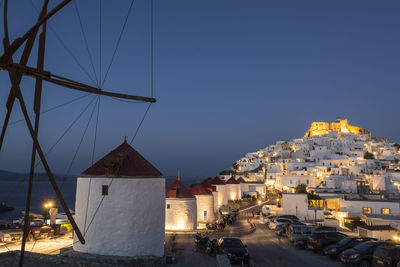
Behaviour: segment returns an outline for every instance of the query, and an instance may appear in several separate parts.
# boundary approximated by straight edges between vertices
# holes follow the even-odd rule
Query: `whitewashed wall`
[[[196,229],[197,223],[197,209],[196,198],[166,198],[166,204],[168,208],[165,209],[166,216],[165,227],[166,230],[191,230]]]
[[[241,195],[240,184],[227,184],[226,186],[228,190],[228,200],[231,201],[237,200],[241,199]]]
[[[214,211],[214,200],[212,195],[195,195],[196,199],[197,209],[197,222],[211,222],[215,220]],[[206,215],[205,217],[205,213],[206,211]]]
[[[165,226],[165,179],[161,178],[78,178],[77,184],[76,201],[75,211],[76,211],[75,219],[80,229],[85,237],[86,242],[83,246],[74,235],[73,249],[80,252],[107,255],[129,256],[133,257],[138,256],[155,256],[160,257],[164,255]],[[102,197],[102,185],[109,185],[108,194],[104,199],[99,207]],[[95,211],[99,206],[98,212],[94,218]],[[90,193],[88,199],[89,187],[90,183]]]
[[[400,214],[400,202],[376,201],[348,200],[340,199],[340,210],[342,211],[346,211],[348,212],[350,216],[358,216],[363,213],[363,207],[367,207],[371,208],[371,214],[381,214],[381,209],[384,208],[389,208],[391,213],[390,214],[390,215],[399,216]]]
[[[228,192],[227,185],[215,185],[216,187],[216,191],[219,192],[218,195],[218,205],[220,206],[227,205],[228,203]]]
[[[219,199],[218,201],[219,196],[219,192],[215,191],[212,192],[213,197],[214,207],[214,212],[218,212],[219,211],[219,207],[220,207],[218,203],[219,203]]]

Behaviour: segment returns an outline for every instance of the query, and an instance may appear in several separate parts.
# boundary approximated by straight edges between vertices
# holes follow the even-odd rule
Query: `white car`
[[[276,229],[277,226],[280,225],[287,223],[293,222],[292,221],[292,220],[284,218],[277,218],[275,219],[269,223],[269,228],[272,230]]]

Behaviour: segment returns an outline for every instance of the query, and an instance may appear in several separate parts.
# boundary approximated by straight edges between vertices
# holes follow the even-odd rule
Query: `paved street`
[[[241,237],[242,241],[247,244],[250,255],[255,266],[277,266],[281,267],[286,266],[314,266],[318,267],[322,266],[326,267],[341,266],[341,263],[324,256],[316,254],[310,251],[298,249],[295,247],[285,238],[278,239],[274,232],[270,230],[264,225],[257,224],[256,232]]]
[[[280,241],[273,231],[268,229],[267,226],[256,223],[256,230],[252,233],[246,233],[240,234],[234,229],[245,228],[249,226],[247,219],[243,217],[232,226],[228,228],[220,234],[211,236],[211,238],[218,238],[223,236],[236,237],[240,238],[248,247],[249,253],[251,257],[252,266],[272,266],[283,267],[288,266],[320,267],[322,266],[327,267],[342,266],[340,262],[331,259],[322,255],[316,254],[310,251],[298,249],[291,244],[287,239],[282,237]],[[177,235],[176,238],[177,243],[176,262],[173,266],[215,266],[215,258],[208,256],[202,252],[195,252],[194,239],[192,235]]]

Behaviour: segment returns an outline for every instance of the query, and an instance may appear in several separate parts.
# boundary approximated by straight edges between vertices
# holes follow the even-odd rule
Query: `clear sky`
[[[183,176],[209,176],[229,167],[244,154],[267,146],[279,140],[285,140],[302,136],[312,121],[332,121],[338,116],[348,118],[351,124],[370,129],[374,136],[383,136],[400,143],[399,105],[400,93],[400,1],[305,1],[264,1],[209,0],[195,1],[154,0],[154,67],[154,94],[158,103],[153,104],[134,142],[133,146],[165,175],[174,175],[179,167]],[[108,90],[150,96],[150,1],[136,0],[118,49],[103,88]],[[73,1],[49,22],[52,29],[48,31],[45,65],[51,72],[94,85],[96,80],[83,39]],[[104,76],[108,67],[131,1],[102,1],[101,48],[100,54],[99,0],[77,1],[77,3],[97,77]],[[131,138],[148,104],[134,104],[101,97],[95,160],[121,143],[125,135]],[[0,155],[0,170],[25,171],[29,169],[31,142],[24,123],[11,125],[7,133],[4,148]],[[40,139],[46,152],[93,98],[89,96],[71,104],[42,115]],[[48,156],[53,170],[59,174],[67,171],[94,107],[93,103]],[[36,21],[37,13],[29,1],[9,1],[9,25],[11,40],[21,35]],[[96,115],[96,109],[70,172],[77,175],[91,165]],[[85,94],[45,83],[42,105],[43,111]],[[2,71],[0,75],[0,121],[5,117],[5,104],[10,84],[7,73]],[[21,87],[31,110],[34,84],[32,78],[24,78]],[[57,39],[54,30],[86,71],[82,70]],[[11,122],[22,117],[17,104]],[[28,65],[35,66],[37,46]],[[32,0],[38,8],[43,1]],[[51,1],[52,6],[61,1]],[[2,24],[0,32],[3,37]]]

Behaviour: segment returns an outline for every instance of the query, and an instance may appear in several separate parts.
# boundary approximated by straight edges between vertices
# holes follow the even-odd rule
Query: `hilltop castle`
[[[329,122],[312,122],[311,126],[307,131],[304,137],[309,137],[317,135],[322,135],[327,134],[330,132],[335,131],[339,133],[352,133],[360,135],[366,135],[371,136],[370,130],[354,126],[349,125],[347,119],[342,119],[338,118],[335,122],[327,123]]]

